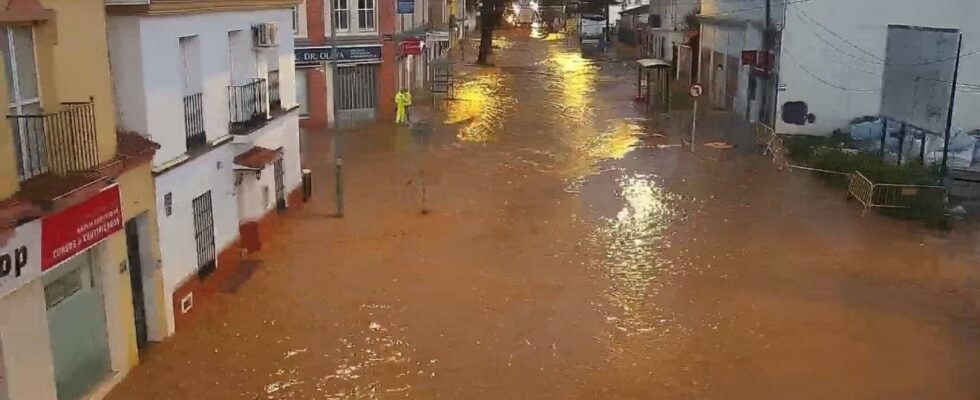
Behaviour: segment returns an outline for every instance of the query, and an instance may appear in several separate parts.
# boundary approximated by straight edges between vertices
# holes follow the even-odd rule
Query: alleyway
[[[257,256],[258,270],[242,287],[202,307],[191,328],[152,348],[146,360],[108,397],[113,400],[194,399],[885,399],[980,399],[980,274],[980,237],[966,229],[943,235],[906,222],[868,215],[814,178],[802,173],[776,171],[753,147],[742,123],[711,110],[700,123],[699,141],[725,140],[739,146],[721,151],[699,145],[694,155],[678,146],[686,135],[684,113],[652,122],[642,118],[634,103],[635,73],[619,60],[586,60],[560,38],[504,31],[495,68],[462,67],[457,99],[427,118],[429,128],[366,127],[339,135],[344,162],[345,218],[334,218],[332,133],[308,132],[305,139],[307,163],[315,175],[315,198],[303,209],[289,214],[277,238]],[[420,212],[423,185],[428,213]]]

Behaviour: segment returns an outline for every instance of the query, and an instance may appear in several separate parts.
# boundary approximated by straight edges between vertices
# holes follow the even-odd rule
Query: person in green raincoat
[[[408,124],[407,107],[412,105],[412,97],[407,89],[402,89],[395,95],[396,111],[396,124]]]

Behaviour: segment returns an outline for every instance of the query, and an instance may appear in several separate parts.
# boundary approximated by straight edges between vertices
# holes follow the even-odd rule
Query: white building
[[[690,28],[686,17],[690,14],[697,14],[698,4],[694,2],[679,0],[652,0],[649,6],[650,24],[649,56],[669,61],[674,59],[674,48],[683,45],[687,39],[686,33]]]
[[[153,160],[164,287],[173,304],[167,312],[168,331],[173,332],[178,321],[193,308],[194,302],[237,268],[242,250],[258,249],[259,221],[288,206],[297,197],[291,196],[301,185],[298,114],[296,110],[291,9],[296,2],[285,0],[266,0],[261,7],[250,1],[229,1],[217,11],[206,3],[153,0],[142,6],[108,4],[108,32],[111,64],[121,128],[144,135],[161,145]]]
[[[742,52],[762,49],[763,31],[765,27],[765,0],[702,1],[701,78],[714,105],[745,114],[754,121],[758,118],[762,89],[767,87],[775,98],[771,111],[775,113],[775,129],[778,133],[828,135],[836,129],[846,130],[852,118],[880,114],[882,77],[886,64],[886,42],[889,25],[904,25],[934,28],[958,29],[962,34],[962,49],[952,126],[968,131],[980,128],[980,114],[972,112],[980,107],[980,95],[976,94],[980,77],[980,28],[973,19],[980,14],[980,3],[969,0],[938,0],[926,2],[916,0],[808,1],[772,2],[771,17],[775,31],[775,67],[778,72],[778,85],[765,85],[765,77],[761,75],[753,85],[750,81],[751,66],[742,63]],[[792,114],[804,108],[805,119],[783,114],[787,103],[792,104]]]

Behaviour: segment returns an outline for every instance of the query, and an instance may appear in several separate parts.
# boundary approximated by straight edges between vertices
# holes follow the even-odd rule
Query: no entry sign
[[[700,97],[703,92],[703,88],[699,85],[695,84],[696,85],[692,85],[690,89],[690,93],[691,97],[696,98]]]

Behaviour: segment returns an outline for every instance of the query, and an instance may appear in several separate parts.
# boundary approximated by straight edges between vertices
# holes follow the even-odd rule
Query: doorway
[[[145,294],[143,280],[143,265],[141,253],[139,226],[135,217],[126,222],[125,229],[127,248],[127,255],[132,293],[132,301],[134,313],[134,321],[136,333],[137,346],[141,357],[149,343]]]
[[[287,208],[286,200],[284,182],[284,171],[283,158],[281,155],[274,163],[274,179],[276,202],[276,208],[279,213],[283,211]]]

